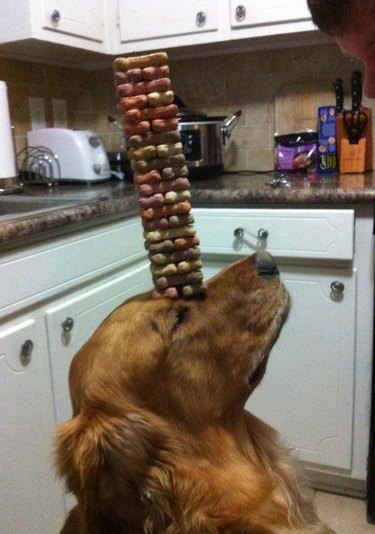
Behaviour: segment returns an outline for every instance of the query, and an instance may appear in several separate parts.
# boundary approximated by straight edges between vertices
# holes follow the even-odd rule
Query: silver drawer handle
[[[69,332],[73,329],[74,325],[74,321],[71,317],[67,317],[63,322],[61,325],[64,331],[64,332],[68,333]]]
[[[239,227],[234,230],[234,236],[238,239],[242,239],[244,236],[245,231],[243,228]],[[265,228],[260,228],[257,233],[259,239],[267,239],[267,238],[269,234],[268,230],[264,229]]]
[[[236,239],[242,239],[244,236],[244,229],[239,227],[234,230],[234,235]]]
[[[54,24],[58,24],[60,20],[61,16],[59,11],[58,10],[54,10],[51,15],[51,19]]]
[[[337,295],[342,295],[344,291],[345,287],[343,283],[338,281],[333,281],[330,286],[333,293]]]
[[[206,16],[205,12],[201,11],[196,14],[196,24],[198,27],[202,27],[205,25],[207,17]]]
[[[21,360],[22,365],[27,365],[30,363],[32,351],[33,351],[34,344],[33,344],[32,340],[28,339],[23,344],[21,348],[20,360]]]
[[[269,234],[268,230],[264,229],[265,228],[260,228],[257,233],[258,237],[261,239],[267,239],[267,238]]]
[[[246,17],[246,10],[245,6],[241,5],[238,5],[236,8],[235,13],[235,17],[238,22],[242,22]]]

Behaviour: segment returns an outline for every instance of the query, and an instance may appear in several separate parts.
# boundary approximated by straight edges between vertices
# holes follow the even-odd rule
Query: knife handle
[[[343,81],[341,78],[337,78],[334,84],[336,103],[336,108],[337,114],[341,113],[343,109],[344,100],[343,85]]]
[[[351,80],[351,84],[352,106],[352,110],[357,112],[361,108],[362,98],[362,72],[355,70],[352,75]]]

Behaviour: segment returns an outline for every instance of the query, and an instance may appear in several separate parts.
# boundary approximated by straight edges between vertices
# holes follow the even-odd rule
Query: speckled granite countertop
[[[272,173],[268,174],[242,173],[224,174],[219,177],[191,182],[192,206],[233,207],[256,207],[260,204],[282,208],[282,205],[328,205],[337,207],[341,205],[371,203],[375,200],[375,172],[365,174],[318,177],[311,177],[291,175],[288,180]],[[133,182],[113,180],[99,184],[63,184],[49,188],[45,186],[28,186],[20,195],[37,197],[67,199],[77,201],[73,206],[37,214],[26,214],[15,219],[1,217],[1,204],[0,208],[0,250],[17,247],[41,240],[127,217],[138,213]]]

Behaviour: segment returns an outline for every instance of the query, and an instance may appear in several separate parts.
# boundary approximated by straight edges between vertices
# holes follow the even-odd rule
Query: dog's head
[[[74,360],[71,372],[71,389],[74,408],[78,412],[83,397],[108,392],[113,397],[126,397],[159,415],[183,418],[197,422],[222,417],[236,406],[241,408],[264,374],[268,355],[279,333],[287,313],[288,298],[272,256],[265,251],[260,251],[250,257],[236,262],[209,281],[206,296],[189,300],[150,299],[148,294],[133,298],[114,312],[101,326]]]

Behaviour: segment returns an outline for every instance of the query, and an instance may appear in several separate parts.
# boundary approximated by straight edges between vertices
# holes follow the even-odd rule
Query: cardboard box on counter
[[[328,173],[337,172],[338,168],[336,122],[336,106],[324,106],[318,108],[318,141],[319,145],[318,150],[319,154],[318,167],[318,172],[323,174]]]

